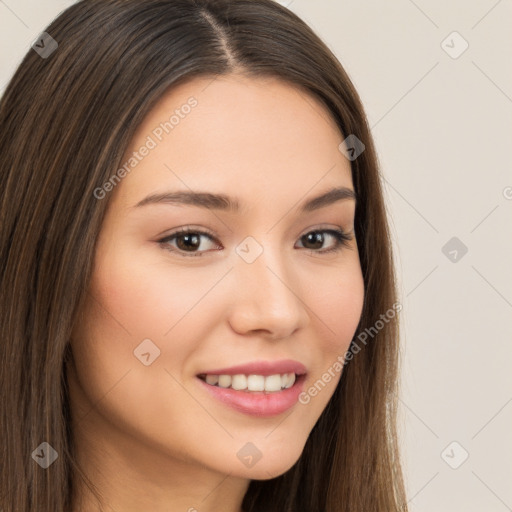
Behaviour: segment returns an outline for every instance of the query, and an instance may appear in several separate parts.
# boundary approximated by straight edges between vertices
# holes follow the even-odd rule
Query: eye
[[[181,256],[189,257],[187,256],[200,257],[208,250],[198,250],[201,246],[201,238],[204,237],[213,242],[218,242],[215,237],[207,232],[201,230],[188,227],[184,227],[158,241],[166,250],[177,253]],[[299,239],[302,244],[311,244],[314,248],[304,247],[312,252],[321,254],[337,252],[348,245],[352,238],[350,234],[339,229],[321,229],[308,232]],[[325,234],[334,240],[334,244],[329,249],[318,250],[320,246],[324,245],[326,238]],[[217,243],[216,248],[221,248],[220,244]]]
[[[184,256],[202,256],[205,251],[193,252],[201,246],[201,237],[205,237],[212,241],[216,239],[207,232],[195,229],[187,228],[181,228],[172,234],[158,241],[162,245],[168,250],[172,252],[179,252]],[[177,247],[173,247],[170,242],[176,240],[177,244]]]
[[[301,237],[300,241],[306,241],[301,243],[311,244],[318,248],[318,245],[323,245],[325,241],[325,232],[330,237],[334,239],[334,245],[330,248],[319,251],[312,249],[313,252],[317,252],[321,254],[337,252],[341,250],[343,247],[347,247],[352,239],[351,235],[339,229],[323,229],[319,230],[311,231]]]

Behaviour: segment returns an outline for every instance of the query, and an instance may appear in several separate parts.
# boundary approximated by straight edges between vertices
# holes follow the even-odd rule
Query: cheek
[[[116,332],[122,327],[126,336],[128,332],[134,344],[146,338],[164,340],[175,338],[174,334],[178,331],[182,319],[188,319],[198,301],[206,294],[211,286],[211,277],[203,280],[190,269],[186,271],[178,271],[165,263],[165,258],[149,258],[142,252],[118,250],[115,254],[107,255],[96,270],[91,287],[91,292],[111,316],[105,320]]]
[[[308,412],[308,418],[314,422],[319,418],[339,383],[343,370],[343,360],[357,329],[362,312],[364,300],[364,281],[358,261],[354,261],[338,274],[340,278],[324,280],[325,284],[321,290],[317,288],[315,293],[309,293],[307,303],[310,309],[310,317],[314,323],[311,327],[317,334],[311,373],[299,398],[299,402]],[[307,423],[308,428],[312,428],[312,424]]]
[[[79,415],[85,414],[92,404],[98,404],[98,408],[109,421],[124,430],[154,439],[160,439],[162,443],[173,446],[173,436],[180,439],[183,435],[183,426],[170,427],[170,419],[193,407],[189,396],[177,382],[182,382],[188,360],[197,348],[194,339],[202,339],[198,334],[210,318],[203,315],[203,322],[187,313],[211,287],[211,278],[202,285],[190,280],[190,274],[171,272],[158,263],[142,260],[131,260],[118,251],[97,259],[90,286],[90,292],[81,320],[73,330],[72,343],[78,378],[83,396],[84,409]],[[137,357],[142,355],[141,345],[153,361],[147,366]],[[142,345],[143,340],[150,339],[153,344]],[[189,429],[191,419],[183,421]]]
[[[333,319],[333,330],[338,334],[339,339],[337,348],[345,352],[354,335],[361,317],[364,299],[364,282],[361,274],[357,273],[348,280],[343,282],[340,286],[341,290],[337,292],[332,292],[334,296],[333,301],[329,304],[330,309],[328,317]],[[339,301],[334,300],[337,294]]]
[[[125,250],[121,245],[99,254],[91,282],[87,322],[81,335],[84,339],[82,351],[87,352],[83,360],[88,362],[89,371],[94,371],[95,381],[101,381],[104,388],[118,379],[130,368],[130,379],[140,379],[140,387],[137,393],[144,394],[145,386],[162,389],[169,386],[169,372],[180,381],[187,375],[190,363],[202,340],[208,337],[212,326],[220,317],[222,305],[218,300],[213,301],[210,291],[214,285],[225,273],[225,269],[189,268],[177,269],[171,267],[164,254],[158,258],[146,251]],[[156,378],[164,380],[163,385],[155,382]],[[150,395],[155,393],[149,388]]]
[[[326,284],[311,295],[308,304],[314,312],[311,319],[316,318],[318,332],[324,333],[318,338],[322,341],[321,353],[325,354],[334,359],[346,351],[354,335],[362,313],[364,298],[364,282],[359,263],[355,262],[342,271],[339,278],[325,280]]]

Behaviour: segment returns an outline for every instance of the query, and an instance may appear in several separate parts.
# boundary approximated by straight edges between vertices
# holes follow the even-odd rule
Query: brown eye
[[[186,257],[191,256],[195,257],[202,256],[209,251],[208,249],[198,250],[202,245],[202,238],[204,237],[213,242],[218,242],[212,235],[202,230],[187,228],[182,228],[158,241],[165,249]],[[342,230],[326,229],[324,230],[317,230],[307,233],[300,238],[303,248],[310,250],[315,253],[323,254],[340,251],[343,246],[348,246],[348,242],[353,238]],[[322,247],[329,238],[334,238],[334,244],[331,248],[323,249]],[[219,243],[214,250],[221,248]]]
[[[339,251],[344,246],[348,246],[348,242],[353,239],[351,236],[343,231],[329,229],[327,230],[318,230],[309,232],[300,238],[301,242],[305,245],[312,245],[315,247],[305,247],[321,254]],[[317,250],[322,247],[325,242],[325,233],[334,238],[335,242],[334,246],[328,249],[322,250]]]
[[[168,236],[158,241],[159,243],[172,252],[178,252],[184,256],[202,256],[207,250],[197,250],[201,247],[202,237],[204,237],[212,241],[216,240],[209,234],[203,231],[188,229],[181,229]],[[169,243],[172,241],[176,241],[176,246],[175,247]]]

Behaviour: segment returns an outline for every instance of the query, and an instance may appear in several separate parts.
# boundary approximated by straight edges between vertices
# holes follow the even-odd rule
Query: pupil
[[[311,242],[314,244],[316,243],[317,244],[315,248],[321,248],[323,244],[323,234],[319,232],[313,232],[315,233],[310,233],[305,237]]]
[[[192,249],[196,249],[199,245],[199,237],[196,235],[185,234],[177,238],[177,244],[180,249],[184,250],[192,248]],[[187,244],[191,239],[193,240],[192,245],[187,245]],[[180,243],[180,240],[186,240],[185,244]]]

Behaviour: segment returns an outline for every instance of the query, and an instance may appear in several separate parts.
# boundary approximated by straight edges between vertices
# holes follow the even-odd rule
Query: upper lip
[[[306,374],[306,367],[298,361],[287,359],[288,360],[270,361],[256,361],[227,368],[205,370],[197,375],[234,375],[239,374],[268,376],[277,374],[294,373],[298,375]]]

